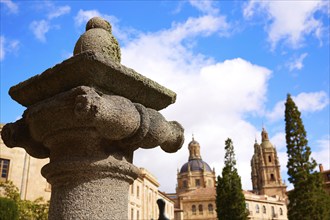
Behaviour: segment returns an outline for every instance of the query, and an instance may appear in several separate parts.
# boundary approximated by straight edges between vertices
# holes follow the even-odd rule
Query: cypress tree
[[[289,202],[288,207],[288,218],[293,220],[298,219],[303,220],[307,219],[320,220],[330,219],[329,206],[330,208],[330,199],[328,194],[324,190],[322,180],[320,173],[314,171],[317,165],[316,161],[311,156],[311,149],[308,145],[305,128],[301,119],[301,115],[297,107],[289,94],[288,93],[285,105],[285,124],[286,138],[288,161],[287,166],[288,170],[289,180],[293,185],[295,189],[288,193]]]
[[[217,215],[218,219],[222,219],[227,220],[227,219],[234,220],[243,220],[247,219],[247,214],[245,206],[245,200],[244,196],[242,192],[241,180],[236,168],[236,163],[234,151],[234,147],[231,139],[228,138],[225,142],[225,165],[222,171],[222,177],[220,176],[217,177],[216,198],[216,207]]]

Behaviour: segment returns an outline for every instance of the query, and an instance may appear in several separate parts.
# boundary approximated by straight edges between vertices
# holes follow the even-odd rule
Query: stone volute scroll
[[[38,158],[50,158],[50,162],[42,168],[41,173],[52,186],[49,216],[49,220],[68,219],[127,219],[128,207],[128,192],[129,186],[139,174],[139,169],[132,164],[134,151],[139,148],[153,148],[159,146],[166,152],[175,152],[181,148],[184,140],[183,128],[177,121],[167,121],[158,111],[174,103],[176,98],[175,93],[120,63],[121,57],[119,44],[112,34],[110,23],[100,17],[96,17],[87,22],[85,33],[79,38],[74,48],[74,56],[35,76],[10,88],[9,94],[16,101],[26,107],[21,119],[13,123],[6,124],[2,130],[1,135],[4,142],[8,147],[22,147],[32,156]]]

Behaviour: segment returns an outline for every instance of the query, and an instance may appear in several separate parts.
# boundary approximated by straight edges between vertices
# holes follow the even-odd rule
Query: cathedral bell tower
[[[263,127],[261,134],[261,144],[259,145],[256,139],[254,146],[254,154],[251,160],[251,175],[253,190],[256,194],[264,194],[270,196],[278,196],[282,198],[286,198],[286,187],[281,178],[280,171],[280,166],[277,154],[277,149],[270,143],[267,131]]]

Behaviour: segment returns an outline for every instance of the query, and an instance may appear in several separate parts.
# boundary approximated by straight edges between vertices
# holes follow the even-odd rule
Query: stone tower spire
[[[262,138],[262,142],[267,141],[269,141],[268,132],[264,129],[266,128],[262,128],[261,136]]]

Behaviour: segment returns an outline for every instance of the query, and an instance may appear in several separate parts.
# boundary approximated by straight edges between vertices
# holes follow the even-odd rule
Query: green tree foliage
[[[5,195],[5,198],[9,199],[15,203],[18,209],[18,219],[21,220],[47,220],[48,216],[49,202],[46,203],[42,198],[39,198],[33,201],[25,200],[21,200],[20,197],[18,188],[10,181],[6,181],[8,182],[0,182],[0,187],[1,195]]]
[[[308,141],[306,137],[306,132],[302,121],[300,112],[289,94],[288,94],[285,106],[285,124],[286,138],[288,161],[287,165],[290,184],[291,182],[294,186],[294,190],[290,191],[288,195],[289,199],[288,212],[288,217],[293,220],[298,219],[303,220],[307,219],[320,220],[330,219],[330,199],[328,194],[324,191],[322,179],[320,174],[314,171],[317,165],[316,161],[311,156],[311,149],[308,145]]]
[[[16,203],[12,200],[8,198],[0,197],[0,219],[3,220],[17,220],[19,212],[18,211],[18,207]]]
[[[217,177],[216,198],[216,207],[217,215],[218,219],[231,220],[245,220],[248,216],[245,205],[245,200],[244,196],[242,192],[241,180],[236,168],[236,163],[234,151],[234,147],[231,139],[228,138],[225,142],[225,165],[222,171],[222,177],[220,176]]]

